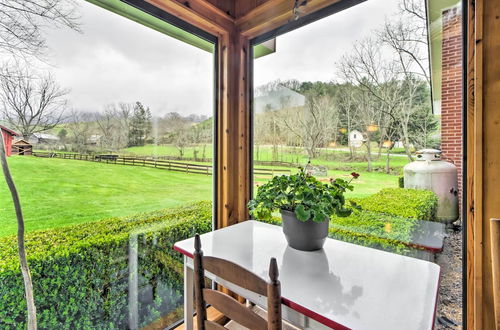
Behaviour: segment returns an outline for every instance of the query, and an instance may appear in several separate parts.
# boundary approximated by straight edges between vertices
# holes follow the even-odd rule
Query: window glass
[[[8,162],[21,199],[25,220],[27,252],[33,281],[39,328],[131,329],[144,328],[163,328],[173,325],[183,318],[183,272],[181,255],[171,248],[174,242],[211,230],[213,185],[214,59],[213,44],[165,23],[119,1],[110,1],[110,9],[119,15],[82,0],[75,9],[79,32],[62,25],[58,28],[43,27],[46,45],[43,56],[32,56],[25,60],[14,59],[8,54],[2,54],[5,75],[1,80],[1,125],[12,132],[11,155]],[[23,284],[17,254],[16,219],[7,185],[0,184],[0,328],[24,327],[26,322]]]
[[[442,301],[451,298],[455,303],[439,310],[439,316],[461,323],[461,287],[453,284],[461,275],[461,226],[459,211],[461,206],[462,128],[462,32],[461,1],[376,0],[368,1],[265,41],[254,42],[253,87],[253,197],[259,201],[258,189],[265,189],[275,177],[295,175],[302,170],[324,184],[345,180],[352,188],[345,192],[345,206],[351,209],[350,215],[334,213],[330,219],[329,237],[369,247],[436,262],[445,268]],[[271,215],[261,212],[256,219],[280,225],[282,217],[276,208]],[[292,192],[275,198],[285,205]]]

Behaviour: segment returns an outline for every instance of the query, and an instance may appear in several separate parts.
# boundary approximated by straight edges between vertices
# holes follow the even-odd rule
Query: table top
[[[432,329],[434,324],[440,269],[437,264],[328,238],[322,250],[307,252],[294,249],[288,246],[281,227],[254,221],[246,221],[235,225],[201,235],[202,249],[205,256],[213,256],[226,259],[242,266],[267,280],[270,257],[276,257],[279,270],[283,304],[327,326],[356,329]],[[194,251],[194,238],[175,243],[174,249],[191,258]]]

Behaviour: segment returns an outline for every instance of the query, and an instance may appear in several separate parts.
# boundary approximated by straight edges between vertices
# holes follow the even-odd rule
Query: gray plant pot
[[[312,251],[322,249],[328,234],[329,222],[325,221],[318,223],[310,219],[304,223],[296,218],[295,213],[285,210],[281,210],[283,231],[290,247],[304,251]]]

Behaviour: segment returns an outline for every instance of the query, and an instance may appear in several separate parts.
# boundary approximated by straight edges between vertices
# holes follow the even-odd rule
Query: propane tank
[[[438,197],[437,219],[442,222],[449,224],[457,220],[459,215],[458,208],[458,189],[457,170],[456,166],[441,159],[441,151],[434,149],[423,149],[416,152],[416,160],[408,164],[404,168],[404,187],[413,189],[433,191]]]

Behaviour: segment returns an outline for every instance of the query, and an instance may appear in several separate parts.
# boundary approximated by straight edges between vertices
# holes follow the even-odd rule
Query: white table
[[[201,235],[202,249],[205,256],[213,256],[229,260],[242,266],[267,280],[270,257],[275,257],[278,263],[282,294],[283,318],[303,329],[322,329],[326,328],[345,329],[432,329],[434,324],[440,269],[438,265],[425,261],[331,239],[327,239],[323,250],[308,252],[299,251],[289,247],[280,227],[254,221],[245,222]],[[192,329],[193,321],[193,266],[194,238],[175,243],[174,249],[184,254],[184,312],[186,329]],[[206,274],[209,278],[266,309],[266,298],[249,292],[210,274]]]

